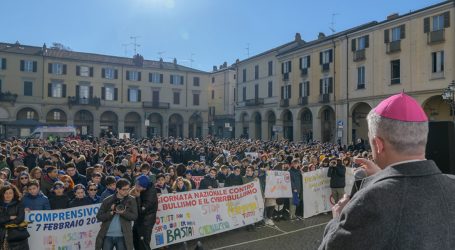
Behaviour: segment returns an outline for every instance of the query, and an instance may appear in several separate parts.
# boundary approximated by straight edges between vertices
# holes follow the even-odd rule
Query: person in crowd
[[[197,188],[195,181],[192,178],[192,171],[190,170],[186,170],[185,173],[184,178],[188,181],[189,181],[191,185],[191,189],[194,190],[198,189]]]
[[[141,175],[136,178],[135,186],[131,193],[132,195],[136,197],[136,202],[138,206],[138,216],[134,223],[133,229],[134,249],[137,250],[145,250],[149,249],[153,227],[155,223],[156,219],[156,214],[158,207],[158,200],[157,196],[156,189],[149,181],[148,177],[144,175]]]
[[[107,176],[106,179],[106,188],[102,194],[101,193],[100,200],[102,201],[109,196],[114,194],[116,191],[116,178],[113,176]]]
[[[22,202],[24,207],[26,211],[35,210],[49,210],[51,209],[48,197],[43,194],[40,190],[40,186],[38,181],[36,180],[31,180],[27,185],[27,193],[25,193],[22,199]]]
[[[69,207],[70,197],[65,193],[65,189],[64,184],[62,181],[57,181],[53,184],[52,191],[49,196],[49,200],[50,206],[52,210],[63,209],[65,209]]]
[[[91,174],[91,182],[97,185],[98,193],[96,194],[100,195],[104,192],[105,188],[105,187],[101,182],[103,176],[102,175],[100,172],[95,172]]]
[[[2,249],[23,250],[29,250],[28,239],[18,241],[14,241],[8,242],[6,235],[7,231],[6,225],[11,224],[19,225],[25,221],[25,211],[20,198],[21,197],[19,192],[15,186],[11,184],[7,184],[0,188],[0,245]]]
[[[87,185],[87,181],[86,176],[83,175],[79,173],[77,169],[75,164],[72,162],[70,162],[65,165],[65,170],[67,174],[68,175],[70,176],[74,183],[74,185],[81,184],[85,186]]]
[[[156,178],[157,178],[157,184],[155,185],[156,189],[157,195],[163,194],[167,194],[172,193],[172,190],[170,186],[165,182],[165,178],[164,174],[160,173],[161,174],[158,174]]]
[[[289,170],[291,181],[291,185],[292,193],[293,197],[289,200],[289,210],[290,220],[294,220],[298,218],[300,219],[301,218],[296,215],[296,209],[299,205],[301,200],[302,200],[303,189],[302,174],[300,166],[300,161],[298,158],[294,158],[293,160],[292,158],[291,166]]]
[[[75,197],[69,202],[69,206],[70,208],[74,207],[90,205],[94,203],[93,202],[90,198],[86,196],[86,188],[81,184],[77,184],[79,185],[75,185],[74,190]]]
[[[149,163],[147,162],[143,162],[140,168],[141,174],[147,176],[149,178],[149,182],[153,185],[155,185],[156,181],[156,176],[151,171],[151,167]]]
[[[172,186],[172,191],[175,193],[180,192],[184,192],[191,191],[191,183],[187,180],[182,177],[177,177],[177,178],[174,182]]]
[[[20,181],[20,174],[23,172],[28,172],[28,168],[24,166],[18,166],[14,169],[13,174],[13,179],[11,180],[12,184],[13,184],[17,187],[19,185]],[[19,191],[21,192],[20,188]]]
[[[64,192],[71,198],[75,197],[74,196],[74,194],[73,190],[75,185],[72,179],[69,175],[61,175],[59,178],[59,180],[63,182],[64,186]]]
[[[243,183],[242,177],[241,174],[241,169],[239,166],[235,166],[234,169],[233,173],[230,174],[227,178],[225,183],[225,187],[235,186],[242,185]],[[245,171],[246,173],[246,170]]]
[[[16,186],[21,193],[21,194],[25,194],[27,191],[27,184],[28,184],[30,180],[30,176],[27,171],[22,171],[18,177],[18,180]]]
[[[135,198],[129,195],[131,183],[125,179],[119,179],[116,184],[116,191],[114,195],[109,196],[105,199],[104,199],[96,216],[99,221],[101,221],[101,226],[96,238],[96,249],[111,250],[115,249],[119,250],[123,249],[126,250],[141,249],[134,246],[136,242],[133,236],[132,222],[138,219],[138,208]]]
[[[219,186],[220,187],[224,187],[228,174],[228,172],[229,168],[225,165],[223,165],[220,167],[220,171],[218,173],[216,178],[218,182]]]
[[[42,170],[41,168],[37,166],[38,167],[33,168],[30,172],[30,178],[32,179],[41,180],[42,176]]]
[[[56,167],[54,166],[48,166],[46,169],[46,174],[42,176],[41,183],[41,189],[42,193],[46,196],[49,195],[50,192],[52,188],[54,182],[58,181],[57,175],[58,177],[58,171]]]
[[[360,189],[351,199],[346,194],[332,209],[333,219],[327,224],[319,249],[387,249],[452,249],[455,244],[455,238],[450,232],[455,226],[455,176],[442,174],[436,164],[431,160],[426,160],[425,154],[428,132],[428,119],[419,102],[402,92],[385,99],[369,112],[367,117],[369,141],[372,151],[374,162],[363,158],[356,158],[354,162],[361,165],[362,170],[370,177],[365,178]]]
[[[343,196],[345,192],[344,190],[345,186],[345,179],[346,167],[342,164],[338,164],[337,160],[334,158],[330,160],[329,164],[329,168],[327,174],[328,177],[330,177],[330,187],[332,191],[332,196],[333,198],[335,203],[339,203],[338,202]]]
[[[215,168],[211,168],[209,174],[205,175],[203,179],[201,180],[199,188],[200,190],[207,189],[213,189],[218,188],[218,181],[216,180],[217,174],[217,169]]]
[[[98,189],[96,184],[91,182],[90,181],[87,185],[87,197],[90,198],[93,204],[101,203],[102,201],[99,195],[97,195]]]

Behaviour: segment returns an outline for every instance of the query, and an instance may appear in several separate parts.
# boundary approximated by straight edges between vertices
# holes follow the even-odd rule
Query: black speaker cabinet
[[[442,121],[438,122],[429,122],[429,129],[428,140],[426,148],[426,158],[435,161],[439,168],[443,173],[451,174],[455,174],[455,129],[454,122],[448,121]]]

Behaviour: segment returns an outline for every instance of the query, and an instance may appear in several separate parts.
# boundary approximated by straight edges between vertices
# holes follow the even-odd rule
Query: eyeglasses
[[[123,191],[129,191],[131,189],[129,188],[123,188],[119,190]]]
[[[89,189],[89,191],[97,191],[97,189]]]
[[[30,179],[27,177],[22,177],[19,179],[24,180]]]

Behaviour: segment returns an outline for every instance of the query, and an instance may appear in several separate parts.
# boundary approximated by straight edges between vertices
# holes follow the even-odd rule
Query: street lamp
[[[455,80],[453,80],[449,85],[448,87],[444,89],[442,95],[442,99],[447,103],[448,103],[451,109],[452,115],[455,122],[455,84]]]

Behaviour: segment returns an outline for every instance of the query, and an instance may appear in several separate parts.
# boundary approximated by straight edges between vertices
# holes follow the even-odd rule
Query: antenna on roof
[[[247,56],[249,59],[250,51],[250,45],[251,44],[247,43],[247,47],[245,48],[247,51]]]
[[[131,43],[127,44],[122,44],[122,46],[124,49],[125,57],[127,57],[128,51],[128,46],[132,45],[131,44]]]
[[[335,16],[340,14],[338,13],[332,13],[331,26],[329,28],[332,32],[332,34],[336,32],[335,27]]]
[[[138,54],[137,53],[137,47],[140,47],[140,44],[137,43],[137,38],[141,37],[139,36],[130,36],[130,40],[131,39],[135,41],[131,44],[134,46],[134,55]]]
[[[190,61],[190,66],[191,68],[194,61],[193,57],[195,54],[196,53],[191,53],[189,61]]]

